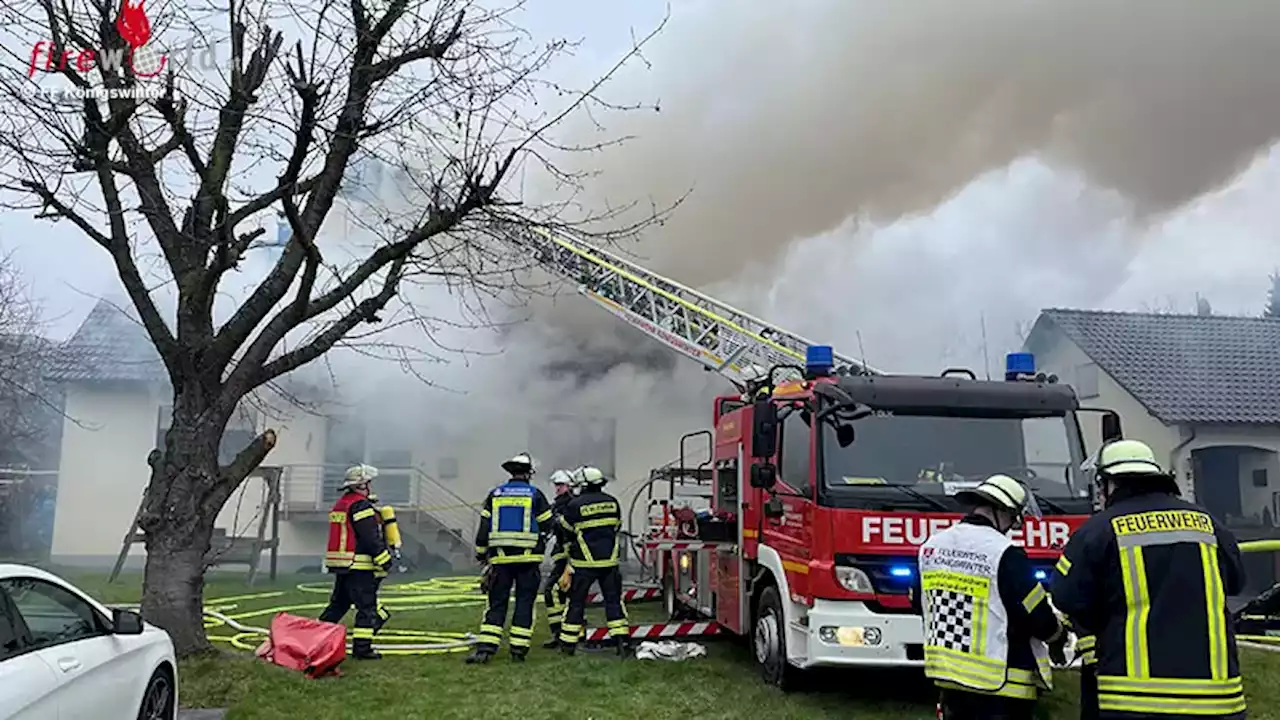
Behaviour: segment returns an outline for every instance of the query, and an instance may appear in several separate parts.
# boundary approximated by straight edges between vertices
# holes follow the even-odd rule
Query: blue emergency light
[[[806,352],[805,365],[806,373],[811,376],[824,376],[829,374],[834,365],[834,352],[832,346],[818,345],[808,346]]]
[[[912,569],[908,566],[895,566],[890,568],[890,575],[897,578],[904,578],[912,576]]]
[[[1045,570],[1037,570],[1034,572],[1034,576],[1037,581],[1042,581],[1044,580],[1049,576]]]
[[[1034,354],[1025,352],[1017,352],[1006,354],[1006,372],[1005,377],[1006,381],[1016,381],[1021,376],[1036,374],[1036,368]]]

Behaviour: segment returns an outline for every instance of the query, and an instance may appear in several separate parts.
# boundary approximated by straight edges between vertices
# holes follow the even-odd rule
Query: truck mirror
[[[1104,443],[1122,439],[1123,435],[1120,416],[1116,412],[1109,411],[1104,413],[1101,419],[1101,438]]]
[[[751,466],[750,475],[750,487],[767,490],[771,490],[776,484],[776,467],[770,463],[755,463]]]
[[[836,437],[839,448],[845,448],[849,446],[854,442],[855,436],[854,426],[848,424],[842,424],[836,427]]]
[[[778,417],[777,408],[770,399],[762,399],[753,404],[752,449],[752,456],[756,458],[772,458],[777,452]]]

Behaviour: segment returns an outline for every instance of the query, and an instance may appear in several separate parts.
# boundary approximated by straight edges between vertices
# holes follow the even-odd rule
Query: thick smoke
[[[600,173],[586,189],[599,206],[647,197],[668,202],[691,188],[693,193],[669,221],[635,249],[651,267],[734,300],[810,337],[833,340],[848,354],[857,353],[859,334],[869,358],[896,369],[930,369],[952,356],[974,360],[983,323],[996,353],[1015,340],[1012,329],[1047,304],[1099,305],[1121,286],[1169,213],[1231,180],[1280,132],[1280,79],[1270,70],[1280,58],[1276,37],[1280,8],[1263,3],[1048,1],[1013,4],[998,1],[894,3],[834,0],[799,4],[783,13],[766,2],[678,5],[668,31],[647,54],[653,68],[625,88],[637,99],[659,98],[662,111],[611,118],[608,130],[638,137],[626,146],[587,159]],[[1213,265],[1213,243],[1185,248],[1188,265]],[[584,337],[597,337],[602,323],[571,322]],[[1153,287],[1158,297],[1188,289]],[[1239,278],[1241,285],[1259,285],[1263,278]]]

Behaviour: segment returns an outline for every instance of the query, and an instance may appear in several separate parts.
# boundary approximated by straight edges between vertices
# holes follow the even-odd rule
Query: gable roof
[[[119,381],[167,383],[167,375],[161,359],[144,328],[117,305],[106,300],[100,300],[71,338],[63,345],[46,374],[47,379],[68,382],[98,382]]]
[[[1047,323],[1057,327],[1102,369],[1130,393],[1158,419],[1166,423],[1220,423],[1265,424],[1280,423],[1280,319],[1202,315],[1178,315],[1059,309],[1044,309],[1027,342]]]

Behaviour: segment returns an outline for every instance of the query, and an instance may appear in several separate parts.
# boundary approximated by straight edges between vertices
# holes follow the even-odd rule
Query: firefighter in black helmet
[[[512,661],[523,662],[529,652],[536,600],[541,580],[540,569],[553,512],[544,494],[530,483],[535,470],[532,458],[526,453],[520,453],[501,465],[511,478],[490,492],[484,502],[475,539],[476,560],[486,564],[488,606],[484,615],[474,650],[466,659],[467,664],[487,663],[497,651],[502,642],[508,607],[514,590],[515,606],[511,616],[509,643]]]
[[[584,467],[575,471],[582,486],[581,492],[568,503],[559,519],[560,526],[575,540],[570,546],[569,557],[572,575],[568,601],[559,638],[562,652],[573,655],[584,631],[585,607],[591,586],[598,583],[603,600],[609,637],[616,643],[618,655],[625,656],[629,649],[629,627],[622,599],[622,577],[619,561],[622,516],[618,500],[602,490],[608,480],[598,468]]]
[[[1246,704],[1239,668],[1234,631],[1225,598],[1242,590],[1245,576],[1236,539],[1203,508],[1178,498],[1177,482],[1159,466],[1150,447],[1136,440],[1119,440],[1106,444],[1099,452],[1096,469],[1106,508],[1072,534],[1052,578],[1052,602],[1074,625],[1095,632],[1098,716],[1102,718],[1245,718]]]

